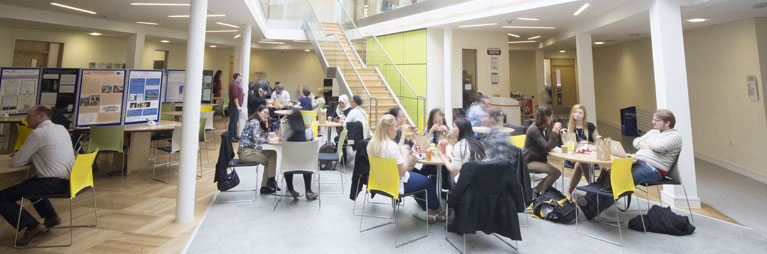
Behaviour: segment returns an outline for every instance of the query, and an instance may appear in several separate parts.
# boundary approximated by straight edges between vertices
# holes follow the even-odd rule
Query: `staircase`
[[[371,121],[371,131],[375,128],[378,119],[384,115],[389,109],[400,106],[390,90],[385,83],[382,77],[376,68],[368,68],[363,66],[362,61],[354,51],[349,41],[346,37],[337,23],[327,23],[323,22],[322,26],[325,32],[329,35],[334,34],[338,39],[337,41],[327,40],[319,42],[320,47],[325,56],[329,66],[340,68],[345,79],[353,94],[362,97],[364,104],[373,103],[370,108],[369,116]],[[374,100],[371,101],[370,97],[376,97],[378,102],[377,108]],[[366,104],[362,107],[368,108]]]

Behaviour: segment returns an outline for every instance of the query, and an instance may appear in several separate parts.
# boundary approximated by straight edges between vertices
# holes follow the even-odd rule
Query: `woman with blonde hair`
[[[397,129],[396,120],[394,116],[386,114],[379,121],[374,135],[367,145],[368,156],[380,158],[394,158],[396,162],[400,178],[399,191],[400,194],[414,192],[426,188],[427,193],[425,198],[422,192],[418,192],[416,201],[422,210],[427,210],[426,204],[423,200],[428,199],[428,219],[425,213],[416,214],[416,217],[426,220],[430,223],[445,220],[444,212],[437,197],[435,184],[423,175],[417,173],[411,172],[412,168],[408,167],[409,163],[410,152],[405,146],[397,144],[393,140],[397,133]]]
[[[587,112],[585,106],[577,104],[572,107],[568,123],[564,128],[569,133],[574,133],[578,143],[592,143],[597,139],[601,138],[594,124],[586,121]],[[564,161],[564,166],[570,168],[574,168],[573,175],[570,179],[570,182],[567,193],[571,196],[582,176],[586,177],[588,180],[589,174],[588,165],[576,162],[574,165],[569,161]]]

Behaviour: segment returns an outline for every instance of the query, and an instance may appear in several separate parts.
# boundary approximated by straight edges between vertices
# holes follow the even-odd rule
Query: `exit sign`
[[[487,54],[490,55],[501,55],[501,49],[499,48],[488,48],[487,50]]]

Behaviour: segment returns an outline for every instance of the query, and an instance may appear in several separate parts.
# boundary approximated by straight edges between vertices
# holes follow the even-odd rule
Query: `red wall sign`
[[[501,55],[501,49],[499,48],[488,48],[487,50],[487,54],[490,55]]]

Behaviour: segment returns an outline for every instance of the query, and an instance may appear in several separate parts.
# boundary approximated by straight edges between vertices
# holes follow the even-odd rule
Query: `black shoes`
[[[57,215],[55,216],[45,218],[43,225],[44,224],[46,228],[52,228],[60,224],[61,224],[61,217]]]
[[[595,217],[597,216],[597,209],[596,205],[590,202],[584,197],[579,197],[577,201],[577,203],[581,210],[584,214],[587,219],[590,220]]]
[[[274,188],[270,187],[266,186],[268,187],[261,187],[260,192],[262,194],[271,194],[276,192],[276,190]]]
[[[263,187],[261,187],[260,192],[262,194],[271,194],[276,192],[277,191],[281,191],[281,190],[277,185],[275,178],[271,177],[273,178],[269,178],[267,182],[267,186]]]

